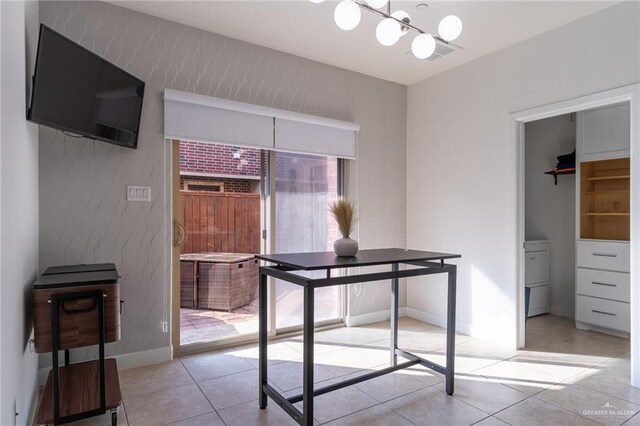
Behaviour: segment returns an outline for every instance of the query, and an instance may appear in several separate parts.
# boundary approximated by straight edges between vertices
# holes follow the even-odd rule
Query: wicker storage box
[[[204,255],[198,262],[197,268],[198,272],[198,308],[230,311],[234,309],[248,304],[255,298],[258,286],[258,262],[252,254],[216,253]]]
[[[197,265],[196,259],[191,259],[196,255],[182,255],[180,259],[180,307],[183,308],[196,309],[197,307],[196,265]]]
[[[120,297],[117,270],[108,270],[82,272],[45,274],[34,283],[34,330],[35,350],[39,353],[51,351],[51,305],[49,301],[54,294],[102,290],[105,295],[104,306],[105,342],[112,342],[120,339],[120,318],[119,303]],[[59,310],[59,350],[68,349],[99,344],[97,308],[93,300],[83,299],[64,302]]]

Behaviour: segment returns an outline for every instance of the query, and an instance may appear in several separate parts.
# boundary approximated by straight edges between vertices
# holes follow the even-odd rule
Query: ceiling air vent
[[[458,50],[462,50],[462,47],[459,46],[452,43],[445,43],[441,41],[436,39],[436,48],[433,54],[425,60],[432,62],[436,61],[440,58]],[[413,56],[412,51],[407,51],[405,54]]]

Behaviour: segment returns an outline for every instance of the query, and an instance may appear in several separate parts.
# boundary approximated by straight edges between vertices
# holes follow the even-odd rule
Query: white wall
[[[37,275],[38,233],[38,128],[25,120],[26,101],[37,37],[38,3],[17,1],[13,2],[0,2],[0,14],[2,33],[0,53],[0,120],[2,124],[0,130],[0,233],[1,237],[0,260],[0,341],[1,366],[0,371],[0,425],[12,425],[12,405],[15,400],[18,414],[17,424],[30,424],[37,390],[37,357],[29,351],[28,342],[32,334],[31,286]]]
[[[0,160],[2,157],[2,132],[3,128],[2,123],[2,103],[3,105],[2,90],[3,85],[2,82],[2,64],[3,60],[2,39],[2,31],[0,31]],[[4,419],[5,415],[4,400],[4,394],[2,382],[2,378],[0,375],[0,419]],[[3,297],[1,273],[2,269],[2,244],[0,243],[0,308],[2,305]],[[2,240],[2,198],[0,195],[0,241]],[[0,162],[0,191],[3,187],[2,172],[3,168],[1,159]],[[3,340],[4,334],[1,325],[0,326],[0,342],[5,341]],[[0,346],[0,366],[5,365],[1,363],[3,360],[2,349]],[[2,25],[2,11],[3,9],[0,4],[0,25]]]
[[[410,86],[408,94],[407,199],[407,243],[410,247],[462,253],[458,281],[458,319],[461,326],[477,337],[511,346],[516,346],[516,288],[514,263],[515,237],[515,200],[508,199],[509,190],[516,184],[508,179],[515,148],[514,137],[509,134],[509,115],[514,112],[634,83],[640,81],[640,3],[625,2]],[[408,286],[408,306],[437,318],[445,315],[445,286],[441,279],[433,277]]]
[[[357,203],[359,214],[359,241],[362,248],[404,246],[406,233],[406,87],[136,12],[103,2],[40,2],[40,16],[43,22],[146,82],[139,146],[135,151],[99,142],[70,138],[57,131],[40,127],[40,267],[74,263],[115,262],[121,275],[121,295],[128,307],[122,318],[122,340],[107,346],[107,354],[126,354],[169,347],[169,334],[162,332],[161,321],[169,321],[171,223],[169,191],[171,159],[169,145],[164,141],[162,89],[168,88],[360,123],[357,160],[349,163],[348,191]],[[353,288],[349,313],[355,315],[389,308],[389,283]],[[126,202],[126,184],[152,186],[152,203]]]
[[[557,156],[570,153],[576,147],[576,131],[575,118],[571,119],[571,113],[525,124],[525,240],[549,240],[549,265],[550,313],[564,317],[573,318],[575,309],[575,218],[576,211],[575,184],[575,175],[558,176],[558,184],[554,185],[553,177],[543,173],[554,168],[557,162]]]

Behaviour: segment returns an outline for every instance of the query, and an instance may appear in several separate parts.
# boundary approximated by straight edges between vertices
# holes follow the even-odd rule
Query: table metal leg
[[[313,417],[314,365],[314,289],[311,285],[304,288],[304,295],[303,356],[303,418],[302,425],[313,426]]]
[[[267,300],[267,275],[260,272],[259,279],[259,405],[262,410],[267,407],[267,395],[264,390],[263,386],[267,384]]]
[[[391,281],[391,301],[390,324],[391,333],[390,350],[390,366],[397,366],[397,357],[396,350],[398,346],[398,323],[399,289],[399,279],[394,277]],[[393,263],[392,266],[392,271],[397,272],[399,267],[397,263]]]
[[[450,265],[451,269],[448,273],[448,295],[447,318],[447,340],[446,363],[446,393],[449,395],[453,395],[454,391],[454,379],[455,371],[454,367],[455,357],[456,320],[456,273],[457,267],[454,265]]]

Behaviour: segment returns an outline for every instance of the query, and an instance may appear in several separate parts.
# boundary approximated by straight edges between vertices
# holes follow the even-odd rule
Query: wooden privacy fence
[[[220,193],[180,191],[180,197],[183,216],[183,221],[187,234],[186,242],[181,248],[181,254],[188,253],[221,252],[234,253],[260,253],[260,194],[246,193]]]

